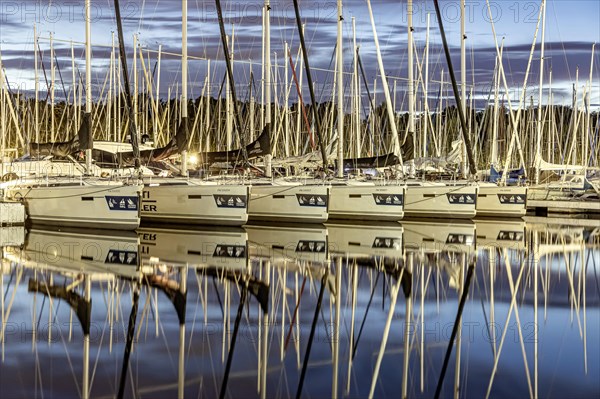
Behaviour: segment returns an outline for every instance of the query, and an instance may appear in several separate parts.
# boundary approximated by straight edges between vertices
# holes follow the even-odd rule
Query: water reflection
[[[525,221],[480,220],[475,222],[415,221],[387,224],[331,223],[307,226],[255,225],[239,229],[180,229],[168,227],[143,227],[136,234],[66,230],[2,228],[0,238],[2,249],[2,310],[0,388],[4,396],[123,397],[324,397],[402,397],[525,396],[591,396],[599,391],[600,305],[597,267],[600,250],[600,229],[592,222],[532,218]]]

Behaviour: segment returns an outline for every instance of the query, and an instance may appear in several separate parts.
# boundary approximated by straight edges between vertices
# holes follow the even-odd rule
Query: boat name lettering
[[[156,234],[146,233],[141,233],[140,235],[140,239],[144,241],[156,241]]]

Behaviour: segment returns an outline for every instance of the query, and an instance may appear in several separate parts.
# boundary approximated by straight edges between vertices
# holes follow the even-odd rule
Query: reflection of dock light
[[[188,164],[195,166],[198,164],[198,156],[195,154],[193,154],[188,157]]]

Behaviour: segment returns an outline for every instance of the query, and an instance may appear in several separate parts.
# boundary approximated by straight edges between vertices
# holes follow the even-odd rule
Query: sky
[[[85,26],[83,0],[0,0],[0,46],[3,66],[12,89],[30,92],[34,86],[33,28],[35,24],[40,37],[39,45],[48,77],[50,73],[50,34],[54,37],[57,60],[67,93],[72,84],[71,39],[74,43],[75,67],[83,75],[85,68],[83,46]],[[489,0],[493,18],[489,18],[486,0],[466,1],[467,79],[470,91],[480,107],[491,95],[497,43],[504,41],[503,64],[513,103],[517,101],[523,84],[542,0]],[[575,84],[581,97],[589,80],[593,44],[600,41],[600,0],[547,0],[544,81],[547,89],[551,69],[554,103],[572,103],[572,89]],[[163,50],[160,79],[161,98],[176,92],[180,79],[180,59],[167,53],[181,53],[181,0],[120,0],[131,69],[133,34],[138,34],[140,43],[153,68],[160,44]],[[311,64],[314,72],[319,100],[328,100],[332,93],[333,73],[322,70],[333,70],[336,38],[336,1],[299,0]],[[227,34],[234,32],[235,77],[242,99],[247,89],[251,67],[256,79],[260,80],[262,47],[261,14],[263,1],[223,1]],[[397,77],[397,109],[406,107],[407,47],[407,1],[372,0],[372,4],[387,77]],[[211,63],[212,95],[217,94],[224,72],[217,16],[213,0],[188,0],[189,52],[191,56],[220,61]],[[375,77],[380,74],[375,57],[375,49],[366,0],[344,0],[344,71],[352,72],[352,17],[356,24],[356,39],[371,92]],[[426,41],[427,15],[431,15],[428,78],[430,82],[429,98],[434,101],[440,97],[439,81],[442,70],[449,79],[432,0],[414,0],[413,13],[414,39],[418,60],[423,58]],[[92,0],[93,83],[96,94],[100,91],[108,71],[112,33],[116,31],[113,0]],[[295,59],[299,45],[292,0],[272,0],[271,15],[272,60],[277,64],[278,79],[283,80],[283,46],[288,43]],[[440,0],[441,10],[456,73],[459,80],[460,26],[459,2]],[[209,64],[204,60],[191,59],[189,65],[190,98],[200,96]],[[527,102],[532,95],[537,103],[541,33],[540,25],[526,90]],[[595,49],[591,101],[593,106],[600,107],[600,49]],[[282,100],[284,86],[280,85],[275,90]],[[41,90],[47,90],[42,76]],[[377,91],[381,100],[381,82]],[[495,28],[494,37],[491,20]]]

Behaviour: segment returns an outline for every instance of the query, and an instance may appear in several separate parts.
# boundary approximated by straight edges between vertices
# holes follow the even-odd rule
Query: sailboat
[[[375,181],[357,177],[345,178],[345,167],[347,163],[344,159],[344,137],[343,50],[342,23],[343,19],[342,8],[342,0],[337,0],[337,42],[336,46],[337,56],[337,160],[336,177],[327,181],[331,184],[330,195],[329,214],[331,219],[353,219],[366,220],[397,221],[403,218],[404,214],[405,192],[406,188],[404,184],[396,184],[387,182],[381,179]],[[304,44],[302,29],[299,27],[303,54],[308,54]],[[307,56],[305,63],[310,86],[312,81]],[[311,101],[316,104],[313,91],[311,90]],[[320,129],[320,124],[317,119],[317,133]],[[299,15],[296,16],[299,22]]]
[[[423,205],[426,205],[426,198],[433,198],[431,205],[437,204],[447,207],[434,212],[434,214],[449,212],[448,216],[452,217],[497,216],[523,216],[526,211],[527,188],[523,186],[510,186],[488,182],[480,182],[465,180],[459,180],[429,184],[438,186],[427,188],[422,184],[416,191],[434,191],[432,192],[421,193],[414,198],[415,202],[411,202],[411,183],[408,183],[409,187],[406,207],[409,214]],[[476,169],[475,165],[464,115],[464,109],[466,105],[466,76],[464,20],[464,15],[461,23],[462,35],[461,55],[462,85],[462,99],[459,94],[440,15],[437,15],[440,29],[459,116],[464,143],[467,153],[471,177],[476,177]],[[412,11],[409,11],[409,34],[409,136],[414,130],[414,94],[411,88],[412,84],[413,66],[412,57],[413,53],[412,46]],[[420,209],[418,213],[431,212],[431,210]],[[412,8],[412,1],[409,0],[409,7]],[[457,212],[452,211],[453,206]],[[440,193],[439,189],[446,192]],[[447,197],[447,202],[442,199]],[[462,6],[464,10],[464,0]]]
[[[183,158],[183,176],[175,178],[165,177],[153,177],[145,180],[142,197],[141,212],[142,219],[153,222],[175,222],[185,224],[210,224],[240,226],[246,223],[248,216],[248,203],[252,186],[240,180],[234,181],[224,179],[218,180],[210,180],[191,177],[187,177],[185,155],[181,154]],[[188,133],[187,88],[188,69],[187,42],[187,0],[182,0],[182,115],[178,134],[183,131],[186,138]],[[185,146],[180,145],[176,146],[178,151],[185,150],[187,146],[187,140]]]
[[[271,164],[270,137],[268,141],[269,146],[268,150],[261,149],[259,155],[265,158],[265,178],[256,178],[251,180],[251,188],[248,201],[248,216],[250,220],[257,220],[310,223],[322,223],[328,219],[329,185],[321,183],[316,183],[306,178],[281,178],[273,179],[271,173]],[[238,154],[242,158],[242,162],[246,164],[253,149],[247,152],[243,138],[241,118],[236,106],[238,106],[229,48],[226,37],[220,1],[216,0],[216,4],[218,15],[221,38],[232,100],[234,108],[234,120],[242,146],[241,150]],[[264,131],[270,135],[271,117],[270,109],[271,105],[270,38],[270,1],[265,0],[265,47],[266,63],[265,67],[266,107],[266,117]]]
[[[439,181],[427,181],[409,178],[402,181],[406,186],[406,192],[404,204],[404,214],[408,217],[422,217],[473,218],[476,213],[476,207],[478,188],[476,184],[457,184]],[[367,1],[376,50],[377,59],[382,81],[385,98],[386,109],[392,133],[393,145],[393,154],[397,159],[396,165],[390,165],[395,173],[406,176],[402,156],[406,154],[406,162],[415,158],[411,143],[414,127],[413,49],[412,32],[412,1],[408,0],[408,10],[408,86],[409,121],[408,131],[403,143],[406,147],[403,155],[399,141],[399,135],[395,122],[396,118],[389,91],[378,39],[377,32],[370,1]]]
[[[92,162],[88,169],[84,163],[83,154],[79,145],[79,133],[68,142],[30,143],[28,153],[9,162],[4,163],[2,180],[7,181],[15,179],[36,177],[43,178],[51,176],[87,176],[122,178],[135,177],[138,173],[132,162],[119,162],[124,158],[132,161],[132,144],[106,141],[94,141],[92,151]],[[153,176],[154,172],[142,164],[139,169],[143,176]],[[140,145],[141,154],[149,152],[155,153],[155,149],[146,145]]]
[[[0,185],[5,199],[23,201],[29,218],[33,223],[52,224],[66,226],[78,226],[130,230],[137,228],[140,222],[139,209],[139,201],[142,185],[137,183],[92,176],[47,176],[32,176],[6,182]],[[77,136],[78,148],[86,154],[86,175],[91,169],[91,151],[93,141],[91,127],[92,96],[91,73],[91,18],[86,18],[86,111]],[[90,0],[85,1],[86,16],[90,14]]]

